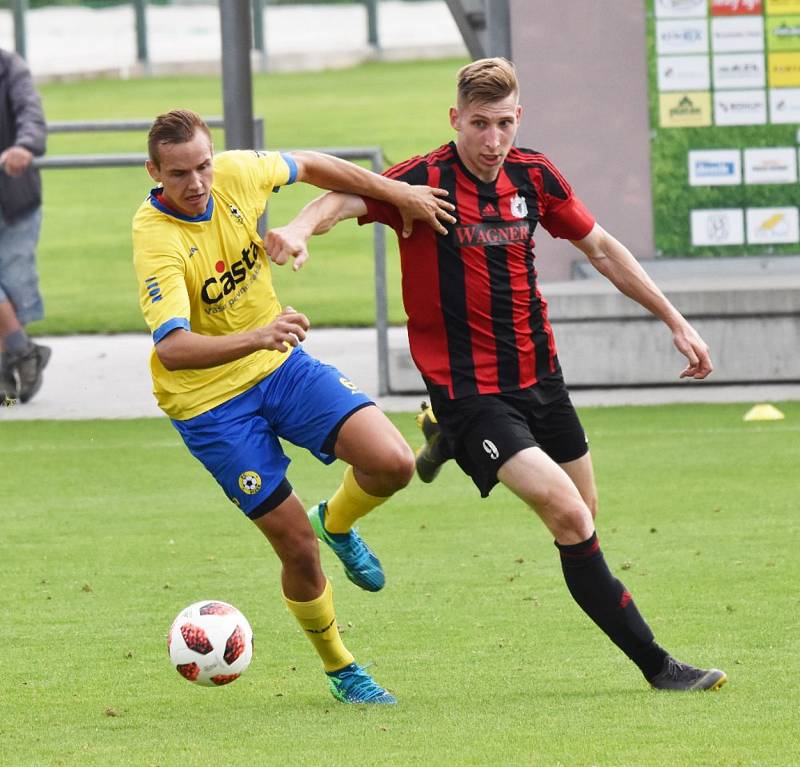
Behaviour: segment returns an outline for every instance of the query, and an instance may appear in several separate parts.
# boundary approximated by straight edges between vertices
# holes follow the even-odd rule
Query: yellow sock
[[[297,620],[322,660],[326,672],[341,669],[354,661],[352,654],[345,648],[338,631],[332,597],[332,586],[327,580],[325,588],[320,596],[310,602],[296,602],[284,596],[286,604]]]
[[[389,497],[379,497],[368,494],[360,487],[355,478],[352,466],[348,466],[344,474],[342,483],[327,504],[327,511],[325,517],[325,529],[332,533],[348,533],[355,521],[364,516],[376,507],[386,501]]]

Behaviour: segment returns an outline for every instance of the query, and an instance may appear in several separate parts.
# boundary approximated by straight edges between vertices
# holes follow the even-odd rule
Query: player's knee
[[[563,509],[554,519],[555,524],[552,530],[556,539],[562,542],[567,541],[574,543],[578,543],[588,539],[594,531],[594,523],[591,511],[585,504],[581,503]]]
[[[392,482],[396,487],[397,490],[404,488],[409,484],[415,473],[415,462],[414,455],[410,447],[403,440],[402,444],[398,444],[393,451],[389,461],[389,474]]]
[[[408,485],[414,475],[415,469],[414,455],[407,443],[403,440],[398,440],[389,445],[385,445],[380,451],[375,453],[367,466],[357,466],[359,470],[377,480],[383,488],[383,495],[390,495]]]
[[[593,517],[590,509],[580,496],[576,493],[563,494],[556,488],[547,488],[538,494],[532,505],[556,539],[562,542],[568,540],[572,542],[579,542],[589,538],[594,528]]]

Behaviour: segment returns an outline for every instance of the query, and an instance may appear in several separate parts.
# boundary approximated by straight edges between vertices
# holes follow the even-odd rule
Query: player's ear
[[[160,173],[159,169],[156,166],[149,158],[145,162],[145,167],[148,173],[153,180],[159,183],[161,182]]]
[[[451,107],[449,111],[449,116],[451,127],[456,131],[460,130],[459,125],[459,113],[457,107]]]

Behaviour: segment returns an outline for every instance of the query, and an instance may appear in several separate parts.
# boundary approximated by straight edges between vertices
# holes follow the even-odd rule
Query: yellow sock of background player
[[[342,483],[327,504],[327,508],[324,522],[326,530],[331,533],[347,533],[352,527],[355,521],[364,516],[377,506],[385,502],[389,498],[373,496],[365,492],[356,481],[352,466],[347,466]]]
[[[325,588],[320,596],[310,602],[298,602],[291,600],[284,595],[284,600],[321,658],[325,672],[336,671],[352,663],[354,659],[341,640],[336,622],[332,596],[332,586],[327,580]]]

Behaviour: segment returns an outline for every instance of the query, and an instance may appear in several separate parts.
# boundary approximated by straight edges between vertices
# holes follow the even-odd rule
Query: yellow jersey
[[[208,206],[204,214],[189,218],[163,205],[158,197],[159,188],[153,189],[134,215],[132,228],[134,265],[139,287],[140,305],[155,344],[178,327],[207,336],[220,336],[246,331],[269,324],[282,310],[272,284],[270,266],[256,224],[273,190],[295,181],[297,170],[292,157],[275,152],[227,151],[213,157],[214,177]],[[161,409],[173,419],[184,420],[197,416],[247,390],[279,366],[290,352],[261,350],[234,361],[205,369],[166,370],[153,348],[150,360],[154,394]]]

